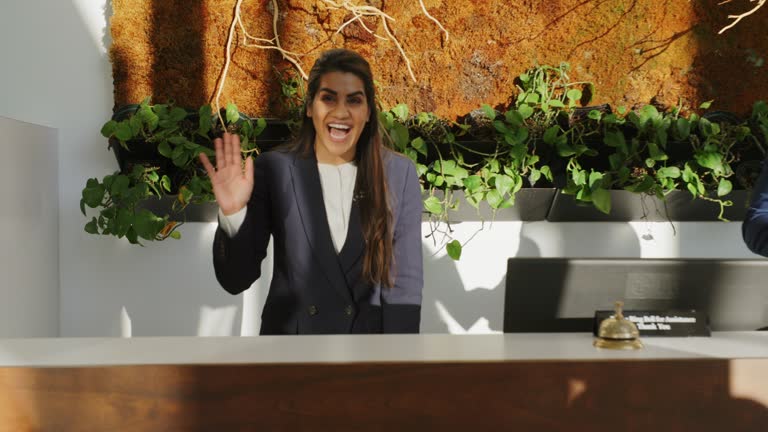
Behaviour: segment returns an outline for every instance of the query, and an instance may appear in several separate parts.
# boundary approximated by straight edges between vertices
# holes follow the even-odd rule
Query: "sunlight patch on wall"
[[[105,15],[105,11],[107,7],[107,0],[72,0],[72,3],[77,10],[82,20],[83,24],[86,28],[93,41],[95,46],[98,47],[99,53],[104,57],[107,53],[107,48],[104,43],[107,24]],[[94,4],[98,4],[100,7],[94,7]]]
[[[201,308],[197,334],[197,336],[233,336],[234,321],[237,311],[237,306],[214,307],[204,306]]]
[[[641,258],[671,258],[680,256],[680,235],[675,235],[679,230],[679,223],[673,224],[669,222],[650,222],[636,221],[638,222],[628,222],[637,235]]]
[[[121,309],[120,316],[119,331],[120,329],[120,337],[127,338],[132,337],[132,322],[130,317],[124,305]]]
[[[475,289],[484,289],[493,290],[501,284],[506,273],[507,259],[516,256],[519,248],[522,222],[486,222],[484,226],[479,222],[464,222],[451,225],[453,231],[452,236],[464,245],[460,261],[452,261],[466,291],[471,291]],[[430,239],[423,240],[425,264],[438,261],[450,260],[446,253],[442,236],[438,234],[435,243]],[[423,235],[430,234],[429,224],[425,223],[423,227]]]

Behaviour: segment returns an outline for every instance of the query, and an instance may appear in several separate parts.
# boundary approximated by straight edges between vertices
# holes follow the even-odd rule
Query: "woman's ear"
[[[306,108],[306,117],[310,117],[310,118],[312,117],[311,108],[312,107],[308,106]]]

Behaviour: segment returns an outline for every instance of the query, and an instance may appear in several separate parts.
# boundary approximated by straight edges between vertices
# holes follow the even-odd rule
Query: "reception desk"
[[[768,431],[768,332],[717,332],[708,338],[645,338],[646,347],[638,351],[606,351],[593,348],[590,334],[422,335],[312,336],[219,338],[144,338],[0,339],[0,430],[80,431],[269,430],[389,430],[644,431]]]

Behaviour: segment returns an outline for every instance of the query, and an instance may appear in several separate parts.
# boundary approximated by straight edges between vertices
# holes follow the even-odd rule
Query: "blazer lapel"
[[[330,283],[348,302],[352,302],[352,297],[345,277],[334,249],[327,218],[317,164],[315,158],[305,158],[295,157],[294,162],[291,166],[291,171],[295,197],[304,229],[314,256],[320,264]]]

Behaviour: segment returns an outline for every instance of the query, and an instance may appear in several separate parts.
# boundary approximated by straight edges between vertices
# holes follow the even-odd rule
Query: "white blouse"
[[[318,168],[326,213],[331,235],[335,250],[338,254],[345,243],[348,227],[356,179],[357,167],[353,161],[339,165],[318,163]],[[222,229],[231,237],[236,235],[244,220],[247,210],[247,206],[230,216],[225,216],[219,208],[219,219]]]

